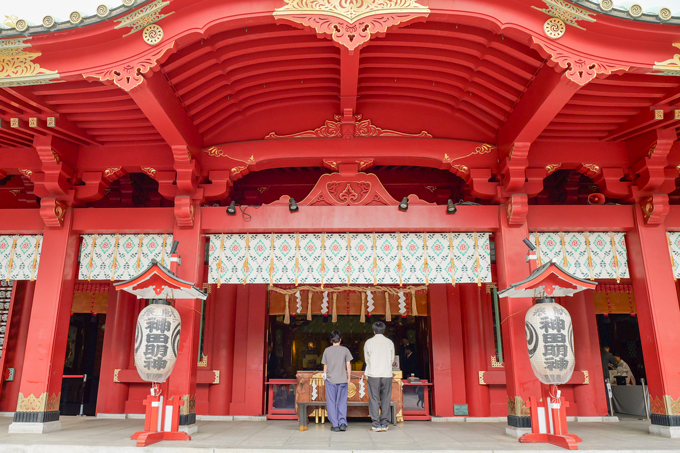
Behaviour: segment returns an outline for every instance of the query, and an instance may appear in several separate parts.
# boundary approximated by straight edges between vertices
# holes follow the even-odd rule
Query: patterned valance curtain
[[[537,249],[537,257],[539,266],[545,262],[552,261],[558,264],[576,276],[592,280],[599,279],[620,279],[629,277],[627,250],[624,232],[549,232],[547,233],[530,233],[530,239]]]
[[[670,256],[673,271],[674,279],[680,278],[680,232],[667,232],[667,236]]]
[[[0,235],[0,279],[8,281],[11,280],[35,280],[37,276],[42,244],[42,235]]]
[[[491,281],[489,233],[394,233],[292,234],[221,234],[209,236],[210,242],[209,283],[221,283],[316,284],[383,284],[478,283]]]
[[[79,263],[79,280],[126,280],[132,278],[149,265],[153,259],[164,265],[168,265],[173,239],[172,234],[90,234],[82,236]]]

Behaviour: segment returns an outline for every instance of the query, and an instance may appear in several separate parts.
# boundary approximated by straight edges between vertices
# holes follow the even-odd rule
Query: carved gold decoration
[[[680,54],[674,54],[673,58],[659,62],[655,62],[653,69],[656,71],[661,71],[660,73],[656,72],[650,72],[649,74],[663,75],[668,76],[680,76]],[[673,47],[680,48],[680,43],[673,43]]]
[[[152,24],[144,28],[143,34],[143,38],[146,43],[150,45],[155,45],[159,43],[162,39],[164,35],[163,30],[158,24]]]
[[[28,23],[27,21],[23,19],[18,19],[15,24],[15,28],[16,30],[21,32],[25,31],[28,27]]]
[[[43,17],[42,24],[45,28],[50,28],[55,24],[55,20],[53,16],[47,15]]]
[[[52,154],[53,158],[57,164],[58,162],[59,164],[60,160],[59,155],[53,150],[52,149]]]
[[[497,286],[495,282],[490,282],[492,283],[485,283],[485,291],[487,294],[491,294],[493,289],[497,288]],[[494,359],[495,361],[495,356]]]
[[[120,23],[114,27],[116,29],[128,27],[132,27],[132,31],[123,36],[127,36],[139,31],[152,24],[174,13],[175,12],[170,12],[167,14],[161,14],[161,10],[170,3],[169,1],[155,0],[155,1],[115,21]]]
[[[261,194],[270,189],[270,187],[268,186],[257,187],[257,191]]]
[[[436,186],[425,186],[425,189],[429,190],[430,192],[434,193],[437,188]]]
[[[492,368],[502,368],[504,367],[504,363],[502,362],[498,362],[495,355],[493,356],[491,356],[491,364]]]
[[[107,168],[104,172],[104,176],[106,177],[110,177],[119,171],[120,171],[122,167],[110,167],[112,168]]]
[[[188,415],[194,413],[195,413],[195,409],[196,399],[195,395],[191,396],[192,395],[183,395],[180,399],[185,402],[180,408],[180,414],[184,415]]]
[[[16,198],[21,192],[21,190],[17,189],[13,190],[8,191],[13,194]]]
[[[33,173],[34,172],[28,169],[19,169],[20,173],[29,178],[30,178]]]
[[[557,39],[564,35],[566,30],[566,26],[564,22],[560,19],[554,17],[546,20],[543,27],[545,35],[552,39]]]
[[[56,123],[55,117],[47,117],[47,127],[55,127]]]
[[[530,411],[528,407],[526,407],[525,403],[520,396],[516,396],[512,399],[508,396],[508,415],[525,416],[530,416]]]
[[[553,173],[559,169],[561,167],[562,163],[558,163],[556,164],[551,164],[546,166],[545,169],[547,173],[547,175],[549,175]]]
[[[141,167],[141,169],[144,173],[153,178],[155,177],[156,173],[156,169],[155,169],[152,167]]]
[[[25,49],[32,46],[25,42],[28,38],[15,38],[8,39],[0,40],[0,87],[35,85],[49,83],[53,82],[53,79],[59,78],[59,74],[55,71],[51,71],[40,67],[40,65],[32,61],[43,54],[39,52],[26,52]]]
[[[585,85],[592,80],[599,74],[607,75],[617,71],[628,71],[629,66],[622,67],[618,67],[611,64],[593,60],[589,57],[571,52],[551,42],[544,42],[543,40],[532,37],[534,43],[541,47],[545,53],[550,55],[551,60],[566,70],[566,74],[567,78],[581,86]]]
[[[462,177],[469,175],[469,169],[467,166],[460,164],[451,165],[451,167]]]
[[[220,383],[220,370],[213,370],[214,376],[214,380],[211,384],[216,385]]]
[[[60,393],[54,394],[49,397],[47,392],[43,393],[38,397],[32,394],[25,397],[20,391],[17,404],[17,412],[41,412],[54,411],[59,409]]]
[[[655,111],[654,109],[654,116],[655,120],[663,120],[664,118],[664,111],[660,109],[656,109]]]
[[[103,18],[109,15],[109,7],[104,4],[100,4],[96,9],[96,13],[98,17]]]
[[[4,25],[11,28],[15,28],[16,24],[16,23],[19,19],[17,16],[13,15],[5,15],[5,20],[3,21]]]
[[[238,175],[248,169],[248,166],[255,163],[254,156],[255,155],[251,155],[249,159],[246,161],[236,158],[234,158],[228,155],[221,149],[215,146],[211,146],[203,151],[212,157],[223,157],[240,162],[244,163],[245,165],[238,166],[231,168],[231,174]]]
[[[374,33],[385,33],[389,27],[421,17],[427,17],[430,12],[429,8],[419,4],[414,0],[285,0],[286,6],[276,9],[273,14],[276,20],[283,19],[308,27],[314,28],[317,34],[328,34],[336,42],[352,51],[368,41]]]
[[[597,174],[600,172],[600,168],[598,165],[594,164],[590,164],[582,163],[582,166],[589,170],[591,172],[595,174]]]
[[[362,114],[355,115],[354,129],[355,127],[354,137],[404,137],[433,138],[428,132],[422,131],[418,134],[411,134],[380,128],[372,124],[370,119],[362,120]],[[323,126],[314,129],[286,135],[279,135],[273,132],[264,137],[264,139],[307,138],[338,138],[343,137],[341,128],[340,115],[335,115],[335,121],[326,120]]]
[[[654,153],[656,149],[657,143],[654,143],[648,150],[647,155],[649,158],[653,157]]]
[[[200,367],[207,367],[208,356],[202,353],[201,360],[199,361],[197,366]]]
[[[69,16],[69,21],[73,24],[75,25],[81,22],[82,20],[82,15],[81,13],[77,11],[73,11]]]
[[[157,61],[162,58],[167,51],[174,48],[174,44],[156,51],[145,56],[139,60],[104,70],[94,74],[83,74],[84,78],[92,77],[101,81],[112,80],[114,84],[126,91],[130,91],[144,81],[142,74],[147,72],[157,65]]]
[[[490,153],[497,148],[496,146],[489,144],[484,143],[474,149],[476,150],[464,156],[452,158],[447,154],[445,152],[443,162],[450,163],[462,159],[475,155],[481,155]]]
[[[484,375],[485,371],[479,371],[479,384],[482,385],[487,385],[485,381],[484,380]]]
[[[668,395],[663,395],[662,397],[656,396],[650,398],[651,407],[651,411],[653,414],[664,415],[669,415],[676,416],[680,415],[680,398],[674,399]]]
[[[588,385],[590,384],[589,377],[589,371],[585,370],[583,370],[584,378],[583,385]]]
[[[561,20],[565,23],[580,29],[585,30],[583,27],[579,26],[576,22],[582,20],[590,22],[594,22],[597,20],[589,16],[596,14],[572,4],[565,0],[543,0],[547,7],[546,9],[541,9],[535,6],[531,7]]]
[[[114,369],[113,378],[113,382],[116,383],[120,383],[119,378],[119,372],[122,370],[120,369]]]

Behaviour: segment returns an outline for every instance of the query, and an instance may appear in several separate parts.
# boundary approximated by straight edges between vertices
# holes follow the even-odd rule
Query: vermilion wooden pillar
[[[198,299],[184,300],[175,301],[175,306],[181,317],[181,330],[178,357],[175,367],[168,381],[168,396],[183,399],[185,404],[181,407],[179,426],[180,431],[185,431],[190,434],[197,431],[195,408],[199,340],[200,336],[201,308],[202,301]],[[195,210],[193,227],[189,228],[176,226],[173,233],[173,240],[179,241],[179,247],[177,251],[181,258],[181,264],[178,268],[177,275],[181,279],[192,282],[198,287],[202,287],[204,266],[205,244],[205,237],[201,232],[201,208],[196,206]]]
[[[133,364],[130,361],[130,353],[133,343],[135,332],[136,318],[135,320],[137,302],[135,296],[125,291],[117,291],[113,289],[109,293],[109,299],[101,364],[101,370],[97,403],[97,414],[123,414],[125,410],[125,403],[128,397],[129,387],[127,383],[114,382],[114,376],[115,370],[126,369]]]
[[[656,225],[646,225],[640,205],[636,204],[634,208],[635,229],[626,233],[630,274],[633,282],[646,374],[649,386],[652,425],[649,431],[668,437],[680,435],[677,431],[680,426],[680,363],[677,359],[677,349],[680,342],[680,310],[674,283],[665,227],[663,222]]]
[[[454,405],[468,405],[465,378],[465,374],[466,368],[460,364],[464,364],[463,333],[462,307],[463,302],[460,291],[460,286],[453,287],[452,285],[446,284],[448,304],[450,353],[451,359],[452,393]]]
[[[575,370],[588,371],[589,385],[574,385],[574,396],[579,416],[604,416],[608,414],[604,383],[601,370],[601,360],[593,297],[593,291],[582,291],[571,297],[563,297],[561,301],[572,317],[575,354]]]
[[[212,330],[211,366],[216,370],[220,370],[220,383],[216,385],[211,385],[209,389],[209,415],[229,415],[230,404],[232,399],[232,387],[234,352],[234,334],[236,322],[236,293],[237,285],[222,285],[219,289],[215,287],[213,291],[214,305],[214,316]]]
[[[34,293],[35,287],[35,281],[17,282],[15,291],[17,291],[14,301],[15,306],[12,310],[12,317],[9,332],[10,337],[5,336],[6,348],[5,369],[10,368],[15,368],[15,376],[13,381],[3,382],[0,397],[0,411],[7,412],[11,412],[15,411],[24,363],[26,359],[25,353]]]
[[[500,298],[504,357],[506,376],[506,386],[508,394],[508,424],[514,428],[527,428],[531,426],[529,411],[525,404],[530,396],[539,398],[542,394],[539,382],[532,370],[527,349],[524,318],[527,310],[532,306],[532,300],[528,298]],[[517,226],[509,225],[505,205],[500,208],[500,227],[495,234],[496,256],[499,290],[505,289],[511,284],[525,279],[530,273],[529,265],[526,261],[527,248],[522,241],[530,236],[526,222]]]
[[[465,378],[469,411],[469,416],[480,417],[490,417],[490,399],[488,386],[480,384],[479,371],[487,371],[487,361],[482,318],[482,301],[480,291],[483,289],[475,284],[468,283],[459,285],[461,294],[462,304],[465,360]]]
[[[73,209],[69,208],[65,211],[63,227],[45,227],[43,241],[26,346],[24,366],[21,378],[20,391],[13,422],[9,428],[9,433],[42,433],[60,429],[59,410],[61,387],[74,284],[77,277],[78,235],[72,231]]]
[[[451,352],[447,290],[446,285],[440,284],[430,285],[429,292],[430,328],[431,340],[430,357],[432,369],[433,395],[433,415],[440,417],[450,417],[454,416],[453,383],[451,357]]]
[[[235,324],[233,364],[232,399],[230,407],[230,415],[245,415],[249,416],[262,415],[264,411],[265,379],[264,370],[266,350],[267,285],[263,284],[238,285],[237,294]]]

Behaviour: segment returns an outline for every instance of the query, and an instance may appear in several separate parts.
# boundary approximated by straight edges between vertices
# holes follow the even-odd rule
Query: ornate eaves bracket
[[[25,49],[32,46],[25,42],[29,38],[16,38],[0,40],[0,88],[5,87],[36,85],[46,84],[56,82],[59,77],[58,71],[53,71],[43,68],[33,60],[42,55],[40,52],[27,52]]]
[[[576,52],[552,42],[535,37],[533,37],[533,43],[531,47],[538,51],[545,58],[549,58],[551,66],[559,65],[559,67],[566,69],[566,77],[573,82],[581,86],[584,86],[595,78],[609,75],[615,72],[625,72],[629,70],[631,66],[625,66],[617,63],[606,61]]]
[[[175,43],[167,47],[154,50],[134,59],[126,61],[104,69],[98,70],[87,74],[83,74],[83,78],[87,78],[97,79],[104,82],[110,81],[121,88],[125,91],[129,91],[143,83],[144,79],[143,74],[165,61],[170,55],[176,51],[176,46]]]
[[[328,34],[334,42],[349,49],[350,53],[370,40],[372,35],[383,36],[389,28],[420,20],[425,20],[430,12],[429,8],[420,4],[415,0],[285,0],[286,5],[275,10],[273,14],[276,20],[287,22],[293,25],[313,28],[318,35]]]

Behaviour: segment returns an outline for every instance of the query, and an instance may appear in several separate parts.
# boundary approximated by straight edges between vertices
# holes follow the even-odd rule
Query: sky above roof
[[[19,19],[23,19],[36,25],[42,23],[43,16],[52,15],[58,22],[67,20],[71,12],[78,11],[84,17],[95,15],[97,6],[103,3],[111,9],[122,4],[122,0],[63,0],[59,1],[49,0],[0,0],[0,25],[6,20],[6,16],[15,16]],[[634,3],[640,4],[644,11],[665,7],[671,9],[673,16],[680,16],[680,0],[613,0],[616,8],[628,9]],[[594,4],[598,4],[599,0],[588,0]]]

